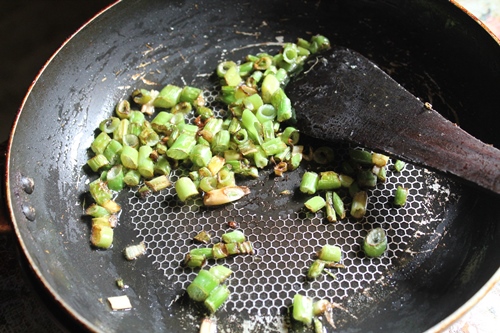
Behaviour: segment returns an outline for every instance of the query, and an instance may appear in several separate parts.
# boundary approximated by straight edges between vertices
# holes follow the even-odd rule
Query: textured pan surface
[[[8,169],[8,196],[21,246],[39,279],[80,324],[91,330],[107,332],[196,332],[202,314],[181,293],[194,274],[180,270],[178,265],[195,231],[205,227],[220,237],[229,219],[235,219],[259,250],[254,257],[237,257],[227,263],[236,271],[230,283],[234,296],[218,314],[221,331],[279,332],[287,321],[286,310],[295,291],[328,298],[343,305],[348,311],[335,311],[339,331],[422,331],[441,321],[472,296],[497,271],[500,258],[495,246],[499,240],[497,199],[420,169],[411,168],[373,192],[369,215],[361,221],[347,220],[337,224],[327,224],[322,217],[303,213],[301,195],[281,196],[281,189],[296,191],[297,173],[286,179],[265,178],[252,182],[256,191],[232,208],[209,210],[179,206],[169,191],[140,203],[131,191],[118,198],[124,206],[112,251],[94,251],[88,245],[88,222],[81,213],[90,176],[83,167],[95,130],[101,120],[111,114],[117,101],[130,95],[136,87],[158,88],[167,83],[195,85],[212,92],[214,82],[211,76],[218,60],[240,59],[248,53],[277,50],[275,43],[321,32],[335,43],[352,48],[371,58],[415,94],[429,101],[449,118],[459,119],[464,128],[483,140],[497,145],[500,141],[493,122],[487,121],[499,102],[496,92],[500,69],[498,45],[467,16],[446,1],[363,1],[339,1],[271,3],[267,1],[240,2],[166,2],[159,1],[123,1],[99,16],[65,45],[46,67],[26,99],[11,144]],[[303,274],[318,247],[331,237],[345,250],[347,270],[337,272],[336,281],[325,276],[315,283],[304,283]],[[388,228],[391,244],[386,256],[378,262],[363,258],[357,245],[366,231],[377,224]],[[397,181],[412,185],[411,199],[406,209],[396,211],[389,206],[391,186]],[[124,262],[121,248],[144,239],[149,247],[148,257],[134,262]],[[127,312],[110,312],[105,298],[124,293],[129,296],[135,309]],[[34,179],[35,189],[30,195],[20,187],[23,175]],[[124,292],[117,290],[114,281],[121,276],[129,287]],[[32,221],[23,213],[35,209]],[[338,147],[339,157],[346,147]],[[479,44],[485,51],[477,54]]]

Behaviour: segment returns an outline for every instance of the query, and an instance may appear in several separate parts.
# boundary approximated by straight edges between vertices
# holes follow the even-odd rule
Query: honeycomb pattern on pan
[[[191,249],[204,246],[193,242],[193,237],[203,229],[212,235],[211,245],[219,241],[222,234],[229,231],[228,222],[234,221],[256,248],[256,254],[233,256],[217,262],[231,268],[234,272],[228,283],[232,293],[225,306],[229,309],[246,312],[252,315],[280,314],[286,306],[290,306],[294,293],[302,293],[319,299],[326,298],[338,303],[362,288],[368,287],[382,277],[406,247],[417,228],[424,210],[420,194],[423,190],[423,171],[409,164],[401,173],[388,172],[387,181],[369,192],[369,202],[366,216],[360,220],[347,218],[336,223],[329,223],[321,212],[314,214],[307,212],[298,204],[287,204],[298,190],[298,184],[289,184],[284,176],[273,179],[269,172],[261,172],[261,181],[250,181],[253,199],[249,196],[236,203],[216,208],[206,208],[201,206],[201,198],[186,205],[177,200],[173,187],[143,199],[138,198],[132,189],[129,198],[132,222],[140,237],[146,244],[148,253],[165,276],[179,291],[186,288],[198,272],[181,266],[184,257]],[[305,275],[317,251],[326,243],[337,245],[342,248],[344,269],[330,269],[335,277],[323,273],[316,281],[306,281]],[[383,257],[375,259],[366,258],[360,249],[363,238],[370,229],[381,226],[387,231],[389,247]],[[395,209],[391,204],[393,192],[399,183],[410,189],[406,207]],[[181,174],[181,170],[175,170],[170,177],[173,183]],[[282,194],[283,187],[290,190],[291,194]],[[213,260],[208,262],[209,267],[217,263]]]

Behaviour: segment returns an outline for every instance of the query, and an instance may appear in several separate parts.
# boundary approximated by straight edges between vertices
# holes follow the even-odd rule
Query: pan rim
[[[10,176],[13,171],[10,166],[12,145],[21,114],[30,95],[33,89],[46,69],[59,52],[82,30],[111,8],[122,2],[122,0],[117,0],[116,2],[103,9],[83,25],[69,37],[66,40],[53,54],[42,67],[30,86],[24,98],[14,121],[8,142],[6,154],[5,169],[5,194],[9,218],[11,222],[12,228],[16,236],[17,243],[21,249],[23,255],[26,259],[29,266],[43,286],[60,306],[64,310],[90,331],[95,332],[102,332],[97,326],[84,317],[64,300],[49,283],[42,272],[27,248],[17,223],[13,208]],[[430,333],[439,332],[443,331],[466,314],[486,296],[500,281],[500,266],[489,280],[468,300],[450,315],[426,331]],[[481,21],[455,0],[448,0],[454,5],[475,21],[500,45],[500,39]]]
[[[113,7],[122,2],[122,0],[118,0],[102,9],[80,27],[64,41],[61,45],[44,64],[30,85],[24,97],[14,120],[8,141],[5,157],[5,196],[10,223],[18,245],[22,253],[23,257],[26,261],[30,270],[41,284],[63,311],[73,318],[83,326],[90,332],[102,332],[97,326],[84,317],[64,300],[49,283],[42,273],[39,266],[36,263],[33,257],[28,250],[18,225],[14,212],[12,198],[10,176],[13,172],[10,165],[11,161],[12,146],[20,118],[26,103],[35,86],[42,76],[45,71],[51,64],[53,60],[74,38],[78,34],[95,20]]]

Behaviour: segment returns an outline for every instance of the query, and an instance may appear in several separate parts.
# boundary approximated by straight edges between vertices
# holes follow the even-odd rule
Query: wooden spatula
[[[316,62],[299,77],[288,84],[286,91],[291,100],[296,111],[297,122],[296,126],[305,134],[315,138],[331,141],[346,140],[377,151],[386,153],[417,164],[457,176],[497,193],[500,193],[500,151],[492,146],[484,143],[467,133],[432,109],[429,105],[419,100],[369,60],[355,51],[341,47],[333,47],[332,49],[319,55]]]

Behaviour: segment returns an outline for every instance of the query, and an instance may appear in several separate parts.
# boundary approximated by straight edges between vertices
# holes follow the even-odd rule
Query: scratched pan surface
[[[390,172],[388,181],[371,191],[367,216],[360,220],[346,219],[335,224],[327,223],[323,215],[306,213],[302,206],[305,198],[296,188],[302,172],[318,167],[306,162],[299,170],[279,179],[264,170],[259,179],[247,181],[253,192],[236,204],[207,210],[196,203],[181,206],[170,189],[141,201],[132,190],[121,193],[117,200],[124,206],[111,251],[96,251],[89,246],[88,220],[82,216],[88,182],[96,177],[83,167],[89,156],[88,149],[100,121],[111,115],[117,102],[137,88],[158,89],[167,83],[203,87],[208,102],[223,114],[224,110],[217,103],[213,69],[220,60],[239,60],[249,53],[278,51],[279,43],[318,33],[328,36],[333,43],[350,47],[372,59],[417,96],[432,103],[435,108],[482,140],[500,146],[500,136],[493,118],[500,101],[500,46],[481,26],[449,1],[242,1],[123,1],[106,10],[76,34],[48,63],[27,96],[11,139],[8,160],[7,196],[11,214],[22,253],[48,303],[70,331],[126,332],[197,332],[204,311],[187,300],[184,290],[197,273],[179,266],[185,253],[195,246],[191,238],[201,230],[212,232],[215,240],[228,230],[227,223],[234,220],[255,245],[256,255],[234,257],[223,261],[235,272],[228,283],[233,294],[216,316],[220,332],[269,332],[300,331],[304,329],[289,321],[288,308],[295,292],[326,299],[343,306],[333,310],[335,329],[325,323],[328,332],[405,332],[438,331],[472,305],[475,299],[498,280],[500,252],[496,249],[500,240],[498,198],[467,186],[451,178],[411,165],[399,174]],[[342,246],[346,269],[335,271],[336,279],[326,275],[311,283],[303,279],[316,251],[325,243]],[[387,230],[390,248],[381,259],[367,259],[358,246],[369,229],[380,226]],[[148,247],[147,256],[133,262],[124,261],[121,251],[125,246],[144,241]],[[401,210],[391,206],[391,193],[398,183],[410,187],[409,203]],[[128,294],[134,309],[123,312],[111,312],[106,297]],[[31,195],[22,184],[25,177],[33,179],[35,186]],[[348,147],[340,144],[332,146],[340,160]],[[129,287],[120,292],[114,283],[120,276]]]

